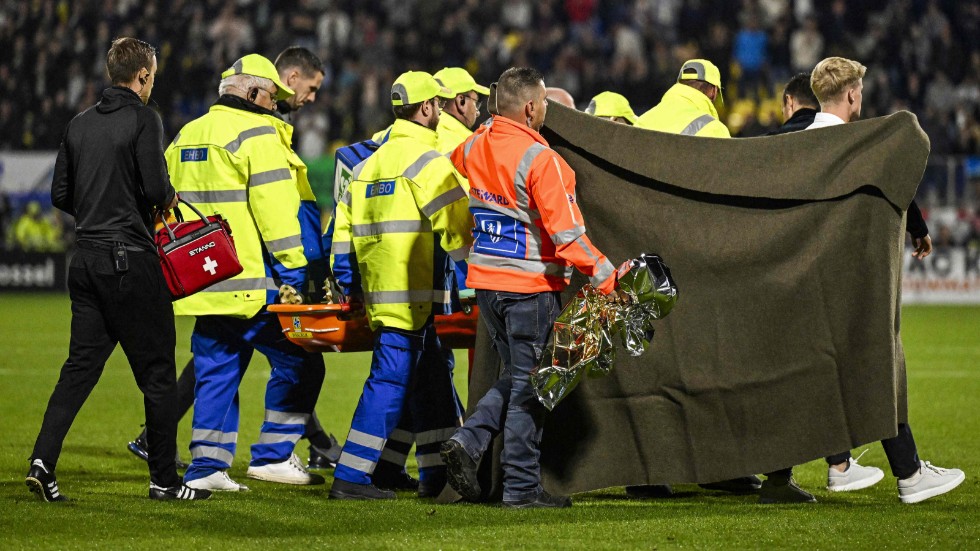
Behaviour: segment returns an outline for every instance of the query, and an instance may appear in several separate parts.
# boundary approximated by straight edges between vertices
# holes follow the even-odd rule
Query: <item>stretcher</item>
[[[348,304],[331,304],[295,305],[275,304],[268,306],[268,310],[277,315],[284,335],[292,342],[311,352],[349,352],[368,351],[373,349],[374,335],[363,312],[353,315]],[[478,306],[464,303],[464,311],[448,315],[435,315],[434,320],[435,329],[443,345],[455,349],[474,348],[478,314]]]

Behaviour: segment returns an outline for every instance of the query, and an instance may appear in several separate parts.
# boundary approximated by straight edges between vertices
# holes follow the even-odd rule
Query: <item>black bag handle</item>
[[[199,218],[207,224],[209,221],[205,215],[193,205],[178,195],[178,203],[182,203],[188,206],[193,212],[199,216]],[[161,211],[161,218],[171,240],[171,241],[175,241],[176,237],[171,227],[168,223],[165,216],[162,214],[166,211]],[[184,221],[183,216],[177,205],[174,208],[175,217],[179,223]]]

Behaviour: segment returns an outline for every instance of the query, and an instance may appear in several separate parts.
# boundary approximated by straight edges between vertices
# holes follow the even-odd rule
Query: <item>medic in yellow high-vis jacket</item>
[[[175,303],[175,314],[180,315],[224,315],[245,318],[253,317],[265,304],[272,302],[279,288],[273,278],[304,291],[306,259],[304,255],[298,214],[301,200],[298,189],[309,189],[305,165],[291,149],[292,126],[273,115],[222,105],[220,101],[211,107],[207,114],[187,124],[166,151],[168,168],[181,198],[193,204],[206,215],[220,213],[230,224],[243,273]]]
[[[354,179],[337,206],[331,261],[338,282],[346,294],[357,294],[356,283],[348,276],[354,258],[357,262],[364,299],[372,328],[389,327],[411,330],[419,329],[433,312],[434,304],[441,314],[450,300],[449,286],[439,281],[443,275],[435,272],[444,265],[435,258],[435,233],[442,247],[457,264],[467,258],[472,240],[471,232],[472,220],[461,178],[449,159],[435,150],[437,137],[434,131],[408,120],[397,120],[392,127],[388,140],[376,153],[355,168]]]
[[[387,442],[406,410],[411,412],[411,424],[404,429],[416,434],[416,455],[419,467],[419,496],[436,497],[445,485],[445,468],[437,450],[456,429],[460,414],[448,368],[440,362],[421,361],[424,353],[441,349],[433,323],[433,314],[444,312],[450,302],[454,279],[444,256],[448,254],[464,272],[471,241],[472,220],[461,178],[448,158],[436,150],[440,104],[455,96],[426,72],[407,72],[394,81],[391,97],[396,120],[385,143],[354,169],[353,180],[338,202],[332,251],[332,264],[336,280],[347,295],[362,294],[372,329],[376,330],[372,364],[335,472],[331,499],[392,499],[396,494],[374,486],[372,476]]]
[[[264,307],[274,301],[281,283],[301,292],[305,289],[307,260],[305,256],[299,219],[301,199],[312,200],[304,164],[291,149],[292,126],[274,116],[275,103],[294,94],[282,83],[271,61],[254,53],[237,60],[222,76],[218,99],[208,113],[184,126],[165,153],[172,180],[181,197],[207,215],[220,213],[230,224],[243,273],[175,303],[175,314],[197,316],[191,339],[197,381],[190,448],[193,460],[184,477],[185,483],[194,488],[232,491],[248,489],[226,477],[237,447],[239,410],[238,387],[255,350],[266,356],[272,368],[265,398],[265,415],[258,442],[252,446],[248,477],[291,484],[323,483],[322,477],[308,473],[293,456],[295,444],[303,434],[323,382],[324,370],[322,355],[308,353],[283,338],[277,318]]]

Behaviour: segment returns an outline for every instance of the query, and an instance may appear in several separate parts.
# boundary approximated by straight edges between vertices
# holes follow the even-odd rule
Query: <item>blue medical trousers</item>
[[[536,367],[550,336],[554,322],[560,311],[560,295],[556,292],[527,294],[482,290],[476,290],[481,316],[487,327],[495,347],[503,362],[505,369],[498,381],[477,404],[475,411],[453,437],[473,459],[478,461],[498,433],[504,432],[504,446],[501,459],[504,474],[504,501],[513,501],[536,497],[541,492],[539,459],[545,409],[536,396],[530,380],[530,372]]]
[[[371,370],[354,414],[351,427],[335,472],[335,478],[358,484],[371,484],[370,477],[380,459],[387,440],[400,425],[415,434],[420,486],[436,488],[445,483],[445,469],[438,452],[440,445],[452,435],[458,425],[459,413],[451,378],[442,361],[423,361],[423,357],[439,353],[440,345],[431,319],[417,332],[382,327],[376,335]],[[411,425],[400,424],[404,413],[411,418]]]
[[[236,450],[239,419],[239,401],[238,388],[255,349],[266,356],[272,368],[265,395],[265,414],[259,441],[251,447],[252,467],[289,460],[297,441],[302,437],[322,385],[325,370],[321,354],[306,352],[286,339],[274,314],[263,311],[248,320],[223,316],[201,316],[197,318],[192,337],[196,382],[192,437],[190,447],[193,460],[184,477],[185,481],[191,481],[230,467]]]

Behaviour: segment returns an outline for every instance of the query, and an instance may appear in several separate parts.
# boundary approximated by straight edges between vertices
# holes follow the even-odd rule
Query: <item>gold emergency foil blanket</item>
[[[617,349],[614,343],[617,335],[623,348],[632,356],[640,356],[649,347],[654,335],[653,322],[666,316],[674,306],[678,297],[678,290],[667,266],[659,256],[643,254],[622,264],[618,271],[619,288],[629,296],[627,304],[608,302],[606,297],[590,285],[585,285],[562,310],[553,326],[552,338],[537,369],[531,375],[538,398],[550,411],[577,386],[585,376],[596,377],[609,374],[614,366]]]

